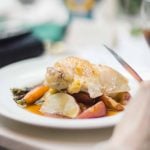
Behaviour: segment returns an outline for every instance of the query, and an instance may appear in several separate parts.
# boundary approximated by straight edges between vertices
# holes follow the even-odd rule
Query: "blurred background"
[[[1,67],[7,64],[20,60],[33,57],[44,55],[74,54],[78,52],[87,53],[89,49],[100,51],[102,44],[106,44],[112,48],[123,49],[128,49],[133,50],[133,47],[143,48],[143,45],[146,47],[147,45],[144,38],[143,33],[148,37],[148,30],[145,30],[145,22],[142,20],[146,19],[146,11],[150,10],[150,6],[146,9],[141,0],[4,0],[6,1],[0,0],[0,65]],[[140,47],[139,43],[145,43]],[[150,15],[150,11],[147,14]]]

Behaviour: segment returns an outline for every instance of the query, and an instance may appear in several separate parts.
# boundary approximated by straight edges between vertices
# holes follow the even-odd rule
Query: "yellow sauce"
[[[40,111],[40,107],[42,106],[38,105],[32,104],[34,105],[30,105],[25,108],[27,110],[31,112],[39,115],[43,115]]]
[[[40,115],[47,117],[56,118],[67,118],[59,115],[53,114],[48,114],[40,112],[41,105],[40,107],[40,105],[32,104],[34,105],[30,105],[25,108],[26,110],[30,112],[35,114]]]
[[[48,117],[49,116],[49,117],[60,118],[65,118],[57,115],[51,115],[53,114],[50,115],[51,114],[47,115],[49,114],[44,114],[41,112],[40,111],[40,107],[42,106],[34,104],[32,105],[30,105],[25,108],[26,110],[35,114],[46,116]],[[117,114],[120,112],[109,110],[107,110],[107,112],[106,116],[112,116]]]
[[[106,116],[112,116],[118,114],[120,112],[109,110],[107,110],[107,112]]]

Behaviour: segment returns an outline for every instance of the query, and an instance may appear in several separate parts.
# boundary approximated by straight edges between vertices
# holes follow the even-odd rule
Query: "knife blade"
[[[122,58],[120,57],[122,56],[120,56],[112,49],[105,45],[104,46],[116,59],[124,68],[124,70],[125,68],[127,72],[128,70],[128,74],[129,72],[131,76],[135,79],[137,79],[135,80],[139,82],[139,83],[143,81],[143,80],[139,74]]]

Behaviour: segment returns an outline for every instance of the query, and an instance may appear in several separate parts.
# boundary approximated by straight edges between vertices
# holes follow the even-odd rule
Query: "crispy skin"
[[[121,75],[121,74],[109,67],[101,65],[95,65],[86,60],[74,57],[68,57],[55,63],[53,67],[49,67],[47,70],[45,82],[49,87],[56,89],[58,90],[58,91],[66,89],[68,93],[72,94],[80,92],[80,91],[89,93],[89,94],[91,98],[95,98],[100,96],[103,94],[121,92],[127,91],[129,90],[128,83],[127,79]]]

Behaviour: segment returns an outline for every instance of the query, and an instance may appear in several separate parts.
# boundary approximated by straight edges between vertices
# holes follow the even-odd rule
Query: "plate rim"
[[[108,116],[111,118],[113,118],[113,119],[110,123],[110,120],[108,125],[107,123],[105,124],[99,124],[101,125],[93,123],[87,126],[86,126],[82,124],[75,126],[58,124],[52,124],[38,123],[34,121],[29,121],[21,119],[19,118],[21,117],[17,117],[9,116],[9,115],[4,109],[0,109],[0,115],[6,118],[14,121],[17,122],[29,125],[40,127],[51,128],[56,129],[60,129],[75,130],[86,129],[84,130],[89,129],[93,129],[106,128],[115,126],[120,120],[120,118],[123,114],[123,113],[118,114],[114,116]],[[65,124],[65,122],[68,121],[67,119],[66,121],[63,118],[63,120],[55,118],[46,118],[49,119],[51,120],[49,121],[56,120],[54,121],[58,120],[58,122],[63,122]],[[85,122],[91,122],[91,120],[89,119],[86,119],[82,120],[78,120],[79,123],[79,121],[84,122],[85,125]],[[98,121],[98,120],[102,121],[102,119],[107,119],[105,118],[93,118],[92,120]],[[116,118],[116,119],[114,122],[114,118],[115,116]],[[119,118],[117,117],[116,117],[117,115],[120,116]],[[77,120],[74,120],[74,122],[77,121]],[[37,115],[35,114],[34,114],[32,115]],[[44,116],[43,117],[44,119]],[[72,123],[72,120],[71,121]]]

